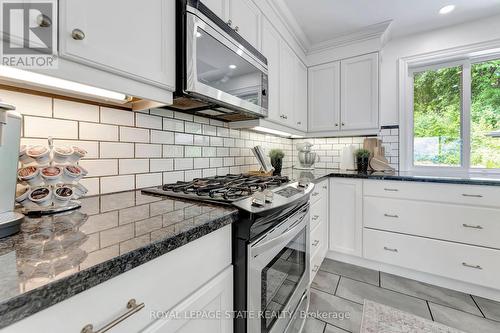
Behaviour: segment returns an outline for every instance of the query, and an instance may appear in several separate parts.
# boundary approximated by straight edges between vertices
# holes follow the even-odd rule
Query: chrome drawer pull
[[[384,247],[384,250],[392,252],[398,252],[398,250],[394,248],[392,248]]]
[[[130,299],[127,303],[126,308],[129,310],[100,329],[95,332],[92,324],[87,325],[82,328],[81,333],[103,333],[108,331],[126,319],[138,312],[145,307],[144,303],[137,304],[136,299]]]
[[[462,194],[462,196],[467,197],[480,198],[484,197],[482,195],[474,194]]]
[[[399,216],[394,214],[395,215],[385,213],[384,216],[386,217],[395,218],[399,218]]]
[[[320,217],[318,215],[314,215],[312,218],[313,221],[314,219],[314,221],[318,219]]]
[[[398,189],[390,188],[384,188],[385,191],[395,192],[400,191]]]
[[[318,245],[320,241],[319,240],[315,240],[312,245],[313,246],[317,246]]]
[[[478,229],[482,229],[484,228],[480,225],[475,225],[475,226],[473,225],[463,224],[463,227],[468,228]]]
[[[316,192],[312,193],[312,196],[316,196],[319,195],[319,192]]]
[[[317,272],[319,269],[319,265],[315,265],[312,271],[315,272]]]
[[[461,264],[465,267],[472,268],[480,270],[484,269],[479,265],[470,265],[464,262]]]

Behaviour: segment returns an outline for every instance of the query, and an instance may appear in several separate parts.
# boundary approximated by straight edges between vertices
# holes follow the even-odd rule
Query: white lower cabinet
[[[124,320],[107,332],[114,333],[161,332],[232,332],[232,326],[223,318],[210,321],[193,319],[168,321],[164,319],[159,320],[153,315],[171,310],[232,310],[231,226],[226,226],[155,259],[52,306],[3,329],[1,333],[22,333],[45,332],[57,333],[80,332],[85,325],[93,324],[93,330],[97,331],[129,311],[125,306],[130,299],[135,299],[138,305],[144,303],[144,307]],[[199,330],[199,325],[203,325],[203,330]]]
[[[362,201],[363,181],[358,179],[336,178],[330,180],[330,196],[329,201],[330,205],[329,242],[329,250],[351,255],[362,256]]]
[[[316,184],[313,192],[313,196],[311,199],[310,222],[310,254],[311,258],[310,263],[310,281],[313,280],[328,250],[328,186],[329,180],[327,179]]]

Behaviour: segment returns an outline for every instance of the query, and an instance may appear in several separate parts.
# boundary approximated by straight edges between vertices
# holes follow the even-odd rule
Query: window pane
[[[471,127],[471,166],[477,168],[500,168],[500,59],[484,62],[471,65],[472,84]]]
[[[414,165],[423,166],[451,166],[455,167],[461,165],[461,83],[462,66],[420,72],[414,74],[414,161]]]

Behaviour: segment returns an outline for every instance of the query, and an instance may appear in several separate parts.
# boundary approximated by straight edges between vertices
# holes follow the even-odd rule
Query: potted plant
[[[369,150],[365,149],[358,149],[355,154],[356,158],[357,167],[357,171],[360,173],[367,173],[369,164],[370,152]]]
[[[269,155],[271,162],[272,167],[273,165],[274,170],[273,175],[281,175],[282,165],[283,164],[284,152],[280,149],[274,149],[270,150]]]

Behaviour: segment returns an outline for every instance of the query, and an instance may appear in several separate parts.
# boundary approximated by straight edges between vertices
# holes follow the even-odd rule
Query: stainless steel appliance
[[[276,176],[266,177],[243,175],[227,175],[227,176],[196,179],[190,182],[180,182],[143,190],[143,192],[174,197],[234,205],[239,211],[239,221],[233,224],[234,305],[236,313],[234,333],[285,333],[300,332],[305,320],[301,314],[308,309],[309,299],[309,274],[310,270],[309,235],[309,196],[315,184],[290,183],[288,178]],[[256,205],[255,197],[265,191],[265,203]],[[259,314],[268,313],[262,319]]]
[[[227,121],[235,121],[255,119],[267,116],[268,98],[267,59],[232,28],[218,17],[198,0],[177,0],[176,31],[177,35],[176,54],[177,68],[176,91],[174,95],[174,103],[166,108],[184,112],[192,113]]]
[[[13,211],[14,209],[15,197],[17,178],[18,159],[19,155],[21,127],[21,116],[14,111],[15,107],[0,102],[0,173],[1,177],[0,186],[0,237],[5,237],[17,232],[21,221],[23,219],[23,215]]]

